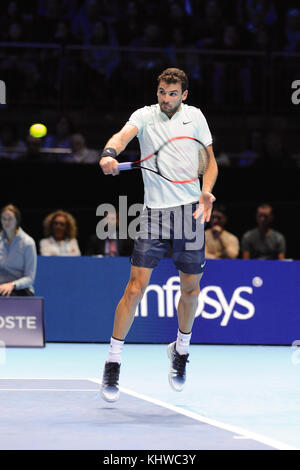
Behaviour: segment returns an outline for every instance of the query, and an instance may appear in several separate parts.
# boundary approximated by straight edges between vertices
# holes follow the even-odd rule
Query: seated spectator
[[[119,222],[118,217],[115,212],[106,212],[104,219],[100,222],[104,230],[107,226],[107,230],[100,234],[101,238],[98,237],[99,233],[89,237],[85,251],[84,255],[93,256],[130,256],[132,252],[133,246],[133,240],[129,238],[123,239],[118,238],[118,228]]]
[[[249,133],[248,138],[248,147],[240,153],[240,157],[237,163],[239,167],[247,167],[253,164],[256,159],[262,158],[264,145],[264,138],[262,130],[254,130]]]
[[[193,26],[194,31],[192,32],[192,36],[197,47],[201,49],[218,49],[222,41],[223,24],[223,20],[222,11],[217,1],[213,0],[209,0],[205,7],[205,11],[203,18],[202,15],[200,20],[195,20]]]
[[[164,44],[164,40],[162,34],[162,32],[157,24],[150,23],[146,25],[144,32],[142,36],[131,41],[130,46],[137,49],[140,48],[161,48]],[[135,51],[135,52],[131,54],[131,62],[135,69],[142,70],[147,70],[159,69],[162,65],[162,59],[159,54],[155,54],[147,52],[139,52]]]
[[[297,168],[297,163],[288,153],[285,148],[282,135],[278,132],[270,131],[266,136],[264,140],[264,144],[263,151],[260,156],[260,157],[254,160],[252,167],[259,168],[265,167],[269,169],[274,168],[278,169],[291,168]]]
[[[271,225],[273,221],[273,208],[268,204],[264,203],[257,207],[256,215],[257,227],[246,232],[242,237],[241,243],[242,259],[285,259],[286,245],[285,237],[279,232],[271,228]]]
[[[19,210],[16,206],[9,204],[2,208],[1,213],[1,225],[2,229],[0,233],[0,296],[30,296],[34,295],[34,282],[36,273],[37,257],[35,241],[26,233],[22,229],[20,225],[21,219],[21,214]]]
[[[50,156],[46,154],[41,152],[42,142],[42,138],[37,138],[30,135],[28,135],[26,139],[26,151],[19,155],[19,160],[23,161],[24,160],[29,161],[33,163],[45,162],[50,161],[49,157]]]
[[[81,254],[76,237],[77,237],[77,225],[73,216],[67,212],[62,210],[58,210],[51,213],[45,218],[43,223],[44,229],[44,234],[45,238],[40,240],[40,254],[44,256],[80,256]]]
[[[286,41],[284,49],[287,52],[300,52],[300,9],[295,8],[288,10],[286,18],[285,37],[285,41]]]
[[[129,1],[126,5],[125,10],[122,15],[117,22],[115,27],[117,36],[117,39],[120,46],[127,46],[132,41],[138,37],[142,36],[144,30],[144,26],[145,17],[142,11],[137,7],[137,1]]]
[[[78,39],[81,43],[85,43],[89,40],[93,27],[97,22],[101,20],[101,9],[99,4],[97,0],[86,0],[83,5],[74,16],[72,20],[72,32]]]
[[[211,259],[231,258],[232,259],[237,258],[239,254],[239,241],[237,237],[224,228],[227,222],[226,211],[224,206],[220,205],[215,205],[211,217],[210,228],[205,231],[205,254],[206,258]]]
[[[1,127],[0,132],[0,158],[5,158],[14,159],[19,157],[22,151],[24,151],[26,147],[24,142],[18,139],[16,129],[14,125],[6,123]]]
[[[84,136],[81,134],[73,134],[70,140],[70,142],[72,153],[68,160],[69,162],[84,163],[88,164],[91,163],[97,163],[99,160],[99,154],[96,150],[87,148]]]
[[[72,34],[71,29],[71,28],[68,21],[66,20],[59,20],[56,24],[54,28],[53,34],[51,35],[53,42],[62,44],[63,45],[69,44],[74,45],[79,43],[78,39]]]
[[[100,47],[99,48],[86,50],[83,55],[83,59],[88,65],[91,70],[97,73],[97,76],[103,77],[106,79],[110,78],[115,68],[117,67],[119,59],[118,51],[105,50]],[[113,29],[103,21],[98,21],[93,25],[90,37],[86,42],[88,44],[92,46],[117,46],[116,38]],[[99,88],[99,81],[98,86]]]
[[[228,154],[224,151],[223,150],[221,146],[220,139],[214,135],[213,136],[213,147],[214,153],[218,166],[229,167],[231,164],[230,158]]]
[[[73,124],[71,120],[68,116],[61,116],[58,120],[56,126],[56,133],[51,135],[51,134],[46,136],[43,142],[43,148],[71,148],[70,141],[71,136],[73,133],[74,128]]]

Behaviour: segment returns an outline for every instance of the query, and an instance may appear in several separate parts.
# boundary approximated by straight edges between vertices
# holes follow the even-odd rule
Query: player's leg
[[[119,396],[119,379],[121,360],[121,353],[124,341],[128,333],[133,322],[136,309],[139,302],[140,302],[151,277],[152,269],[132,265],[131,270],[130,278],[123,295],[116,309],[114,321],[113,334],[110,343],[108,358],[105,364],[101,388],[102,397],[107,401],[112,402],[117,400]]]
[[[203,273],[199,274],[189,274],[179,271],[180,279],[180,286],[181,294],[178,305],[177,310],[178,319],[179,331],[186,335],[191,333],[198,304],[198,297],[200,293],[200,288],[199,284]],[[178,342],[178,349],[182,349],[185,347]],[[185,348],[182,352],[186,353],[189,351]],[[181,350],[177,351],[181,353]]]
[[[177,340],[172,343],[168,346],[168,355],[171,362],[171,365],[168,378],[171,386],[175,391],[181,391],[184,386],[186,378],[186,363],[188,362],[189,352],[189,348],[194,320],[198,304],[198,297],[200,293],[200,289],[199,284],[202,274],[189,274],[179,271],[180,277],[180,284],[181,294],[177,308],[178,322],[178,327]]]
[[[189,347],[195,315],[197,309],[200,290],[199,284],[205,267],[205,252],[204,227],[199,218],[197,222],[192,216],[198,205],[194,203],[184,206],[182,213],[183,237],[174,237],[172,258],[176,267],[179,271],[180,277],[180,284],[181,294],[177,308],[178,320],[178,327],[177,340],[172,343],[168,346],[168,355],[171,361],[171,365],[169,373],[169,382],[172,388],[177,391],[181,391],[185,383],[186,375],[186,365],[189,355]]]
[[[117,307],[115,315],[113,331],[113,337],[118,339],[124,341],[133,322],[136,309],[141,300],[150,280],[152,269],[143,267],[131,266],[130,278],[125,290],[124,294]]]

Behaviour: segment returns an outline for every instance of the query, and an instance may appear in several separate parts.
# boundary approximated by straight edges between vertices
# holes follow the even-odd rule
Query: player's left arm
[[[212,193],[213,188],[215,184],[218,174],[218,168],[216,160],[214,154],[212,144],[206,147],[208,154],[208,159],[207,168],[203,176],[202,183],[202,190],[199,202],[199,207],[193,214],[195,219],[202,215],[202,222],[209,222],[211,215],[213,203],[216,199]]]

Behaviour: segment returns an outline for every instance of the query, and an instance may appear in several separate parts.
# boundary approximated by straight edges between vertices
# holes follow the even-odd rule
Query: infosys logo
[[[230,298],[225,295],[223,290],[220,286],[214,285],[205,286],[200,290],[198,306],[195,316],[210,320],[221,318],[220,326],[228,326],[229,321],[232,317],[238,320],[247,320],[253,317],[255,313],[255,306],[251,299],[255,288],[263,286],[263,281],[259,276],[252,278],[252,286],[239,286],[234,289]],[[136,311],[135,316],[140,317],[147,317],[149,313],[149,302],[150,298],[156,297],[158,318],[169,318],[174,317],[180,296],[180,280],[179,276],[174,276],[169,278],[163,286],[156,284],[150,284],[146,290],[143,298]]]

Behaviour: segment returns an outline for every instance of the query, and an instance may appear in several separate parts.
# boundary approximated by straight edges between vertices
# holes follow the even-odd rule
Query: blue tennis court
[[[15,348],[2,351],[0,370],[0,449],[53,450],[97,450],[168,449],[202,450],[241,449],[245,450],[300,449],[300,407],[298,397],[300,383],[299,368],[293,350],[288,347],[222,346],[192,345],[187,383],[183,392],[177,393],[170,389],[167,378],[168,364],[165,345],[125,345],[121,370],[121,396],[118,402],[111,404],[104,402],[100,396],[99,387],[108,346],[104,344],[85,344],[47,343],[44,349]]]

